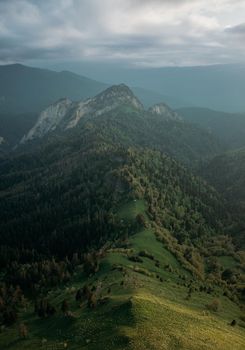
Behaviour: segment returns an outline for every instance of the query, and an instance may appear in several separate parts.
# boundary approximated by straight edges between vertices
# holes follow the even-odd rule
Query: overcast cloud
[[[47,62],[88,60],[101,61],[123,62],[130,65],[147,66],[188,65],[241,62],[245,62],[245,0],[46,0],[0,0],[0,63],[20,62],[25,63],[40,61]]]

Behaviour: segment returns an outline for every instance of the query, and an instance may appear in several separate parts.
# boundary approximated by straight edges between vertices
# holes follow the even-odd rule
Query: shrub
[[[147,269],[136,266],[134,266],[133,269],[135,272],[145,275],[149,277],[154,277],[154,274],[148,271]]]
[[[145,218],[143,214],[139,213],[136,217],[136,221],[139,227],[141,228],[145,228],[147,227],[147,223]]]
[[[206,308],[211,311],[216,312],[218,312],[220,307],[220,301],[217,299],[213,299],[211,303],[206,305]]]
[[[234,270],[227,268],[229,269],[225,269],[222,273],[221,278],[229,283],[235,283],[236,279],[235,275],[233,271]]]
[[[140,251],[138,255],[142,257],[144,257],[148,258],[152,260],[154,260],[154,256],[145,250],[141,250],[143,251]]]
[[[155,261],[155,266],[159,268],[160,268],[160,262],[158,260],[156,263]]]
[[[136,255],[131,255],[133,256],[128,256],[128,258],[129,260],[134,262],[143,263],[143,261],[140,257]]]

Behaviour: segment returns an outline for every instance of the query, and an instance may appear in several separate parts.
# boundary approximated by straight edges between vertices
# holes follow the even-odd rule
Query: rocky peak
[[[174,111],[170,109],[172,108],[163,103],[158,103],[160,104],[156,104],[148,109],[148,112],[151,114],[162,116],[164,119],[168,120],[172,120],[179,121],[183,119]]]
[[[140,101],[136,98],[131,90],[126,85],[122,84],[110,87],[98,95],[85,101],[73,102],[66,98],[61,99],[55,103],[51,105],[41,113],[34,127],[21,139],[21,144],[36,138],[40,138],[46,134],[57,129],[65,130],[73,128],[77,126],[82,118],[87,117],[96,117],[109,112],[122,105],[130,106],[143,112],[144,108]]]
[[[142,110],[144,109],[142,104],[141,103],[133,93],[128,86],[124,84],[119,84],[121,85],[114,85],[110,87],[98,95],[96,97],[97,102],[105,103],[108,104],[112,102],[114,103],[123,104],[130,104],[136,108]]]

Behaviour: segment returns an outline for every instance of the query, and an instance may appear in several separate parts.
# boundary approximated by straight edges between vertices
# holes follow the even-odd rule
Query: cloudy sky
[[[136,66],[166,66],[201,65],[219,63],[245,62],[245,0],[0,0],[0,64],[19,62],[27,64],[43,63],[52,64],[56,62],[77,61],[110,62]]]

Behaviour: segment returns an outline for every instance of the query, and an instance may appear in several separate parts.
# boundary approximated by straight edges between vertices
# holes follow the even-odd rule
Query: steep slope
[[[38,138],[42,138],[46,134],[54,130],[62,123],[64,118],[71,109],[73,104],[71,100],[64,98],[51,105],[41,113],[35,125],[31,128],[27,134],[23,136],[20,142],[23,143]]]
[[[166,120],[173,121],[173,120],[177,121],[181,121],[183,119],[177,113],[170,109],[167,105],[163,103],[159,103],[154,105],[148,109],[149,113],[153,115],[157,115],[160,116]]]
[[[21,143],[24,143],[39,138],[41,138],[45,135],[57,129],[64,130],[73,128],[77,126],[82,118],[89,117],[96,117],[108,112],[122,105],[127,105],[143,112],[143,107],[127,86],[123,85],[120,85],[109,88],[94,98],[90,98],[84,101],[78,102],[73,102],[67,99],[62,99],[51,105],[41,113],[34,127],[22,138]]]
[[[226,144],[227,148],[232,149],[243,147],[245,146],[245,114],[228,113],[202,108],[195,108],[186,108],[178,109],[177,111],[187,122],[195,123],[201,127],[211,131],[211,132]]]

